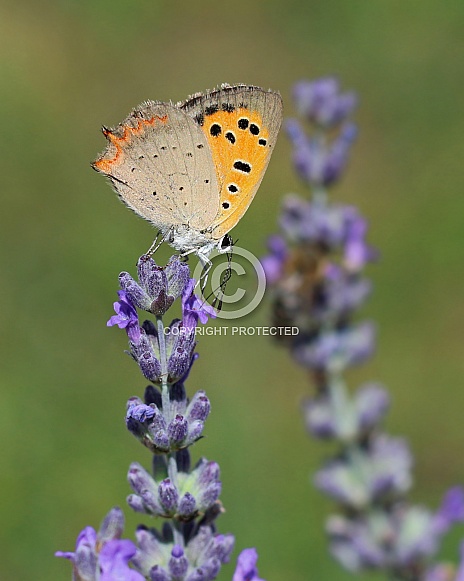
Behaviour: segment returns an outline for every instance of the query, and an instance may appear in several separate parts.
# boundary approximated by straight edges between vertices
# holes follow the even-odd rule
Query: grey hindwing
[[[93,167],[109,177],[118,195],[130,208],[164,232],[177,225],[185,224],[194,229],[203,230],[211,224],[218,211],[219,195],[215,169],[207,141],[201,129],[191,117],[174,105],[158,102],[147,102],[135,109],[112,133],[117,139],[110,139],[106,149]],[[118,153],[120,158],[109,166],[109,171],[103,171],[97,167],[100,160],[113,160]]]

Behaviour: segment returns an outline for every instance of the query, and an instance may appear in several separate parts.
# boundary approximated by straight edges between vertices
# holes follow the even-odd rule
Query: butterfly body
[[[178,104],[149,101],[138,107],[115,129],[102,129],[108,141],[106,149],[93,164],[94,169],[108,177],[119,196],[134,211],[151,222],[174,248],[185,254],[196,253],[204,263],[212,250],[226,251],[225,237],[241,218],[250,204],[261,182],[276,140],[282,117],[282,102],[279,93],[245,85],[223,86],[219,89],[194,95]]]

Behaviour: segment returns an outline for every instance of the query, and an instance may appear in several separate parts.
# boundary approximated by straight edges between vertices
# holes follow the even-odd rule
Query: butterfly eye
[[[226,234],[222,239],[220,242],[220,252],[227,252],[231,250],[233,246],[233,241],[230,235]]]

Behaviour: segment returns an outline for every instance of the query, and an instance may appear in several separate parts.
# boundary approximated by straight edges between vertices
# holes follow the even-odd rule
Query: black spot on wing
[[[217,137],[221,134],[222,130],[221,126],[217,123],[215,123],[211,125],[210,129],[210,133],[213,137]]]
[[[251,171],[251,165],[248,163],[241,160],[236,160],[233,165],[234,169],[243,173],[249,174]]]

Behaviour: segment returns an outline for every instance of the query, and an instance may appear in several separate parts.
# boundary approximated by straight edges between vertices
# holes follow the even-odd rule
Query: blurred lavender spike
[[[274,325],[298,328],[299,334],[282,339],[297,363],[310,373],[315,390],[303,403],[307,429],[315,438],[336,441],[339,448],[314,476],[314,484],[335,502],[338,509],[336,514],[328,518],[326,527],[331,553],[345,569],[354,572],[376,569],[395,581],[464,581],[464,567],[457,569],[435,562],[443,535],[457,522],[464,522],[464,490],[458,486],[450,490],[436,513],[410,503],[407,494],[411,487],[413,458],[405,441],[385,434],[382,424],[390,403],[385,389],[372,382],[351,393],[345,384],[344,373],[349,367],[365,362],[375,351],[375,325],[370,321],[358,322],[354,316],[370,295],[372,284],[364,275],[365,267],[378,256],[366,241],[367,223],[356,208],[330,201],[328,189],[342,178],[357,129],[351,118],[358,101],[353,92],[341,92],[339,81],[331,76],[311,82],[303,80],[294,86],[295,108],[303,120],[291,119],[287,121],[287,134],[293,146],[293,162],[296,172],[310,189],[311,195],[309,201],[291,193],[284,200],[279,220],[281,232],[268,238],[269,254],[262,259],[273,301],[272,316]]]

